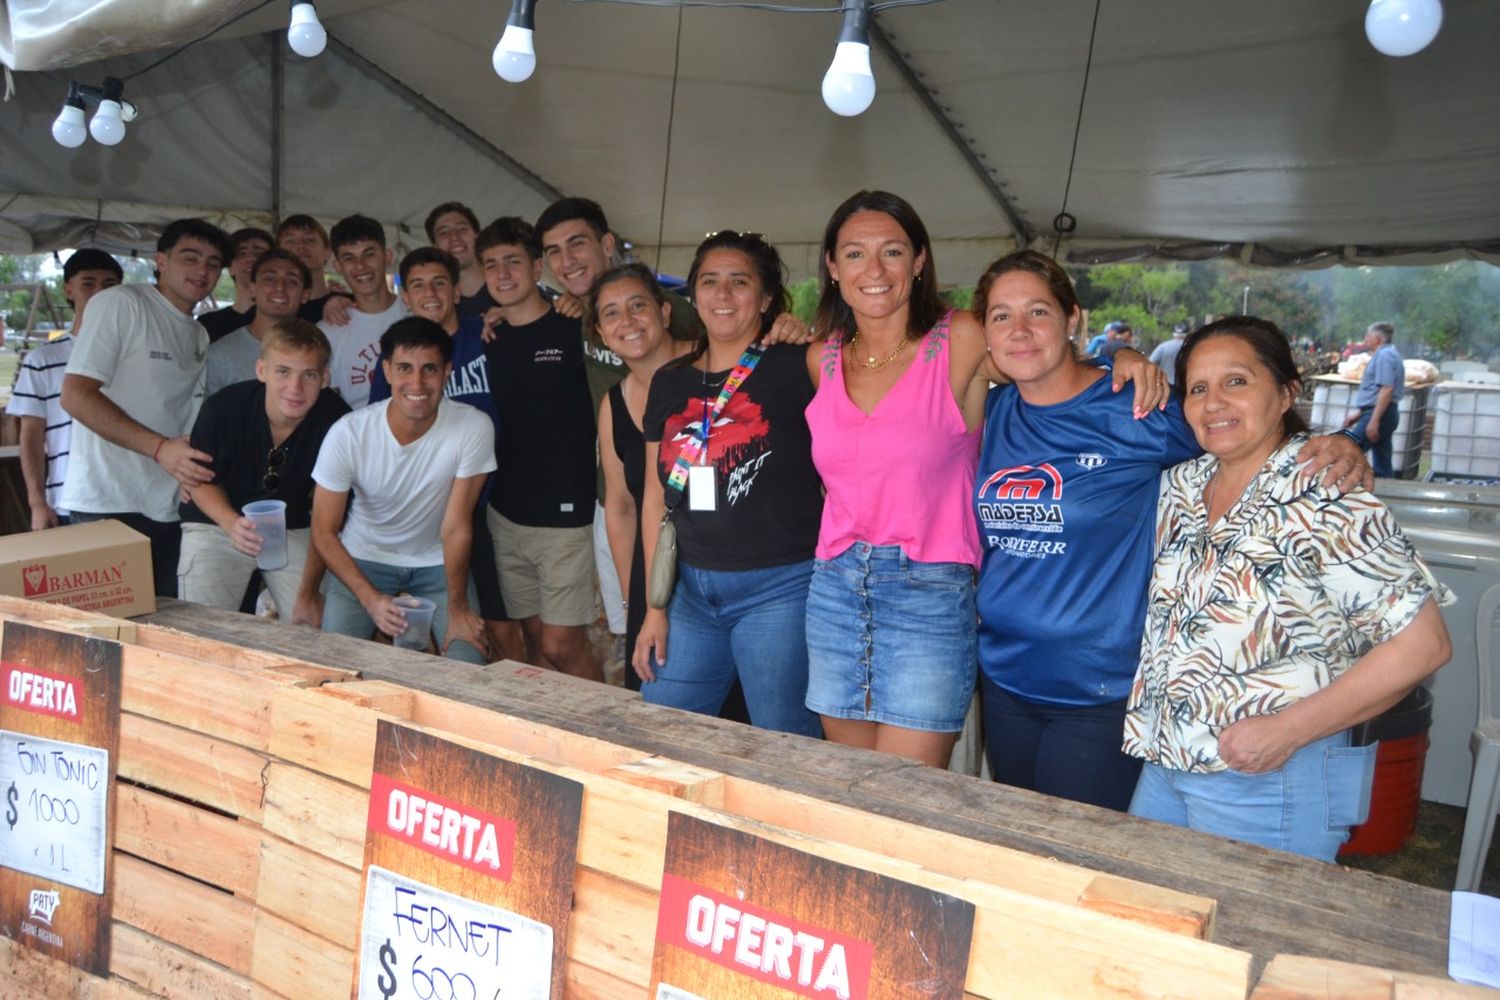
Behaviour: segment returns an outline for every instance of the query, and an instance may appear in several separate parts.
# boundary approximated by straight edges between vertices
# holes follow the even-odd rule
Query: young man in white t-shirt
[[[326,631],[367,638],[375,628],[394,638],[406,629],[405,613],[393,599],[402,592],[432,600],[436,606],[433,626],[442,654],[468,662],[485,663],[489,645],[469,576],[473,513],[487,475],[496,468],[491,418],[471,406],[446,399],[443,390],[451,370],[451,340],[440,325],[418,316],[396,322],[381,338],[381,364],[392,398],[347,415],[325,437],[314,471],[312,540],[331,573],[321,626]]]
[[[33,349],[25,354],[6,413],[20,420],[19,443],[22,471],[27,491],[31,530],[41,530],[67,522],[67,511],[59,504],[70,450],[72,419],[60,404],[65,369],[80,329],[87,302],[99,291],[119,285],[123,279],[122,268],[114,258],[100,249],[84,248],[71,255],[64,266],[64,296],[75,312],[70,333]]]
[[[320,327],[331,343],[330,386],[355,410],[367,405],[371,381],[380,359],[380,338],[392,324],[410,314],[406,306],[391,290],[387,275],[393,261],[382,224],[370,217],[355,214],[339,221],[331,231],[334,265],[353,294],[353,300],[332,299]]]
[[[229,248],[227,238],[220,228],[195,218],[169,223],[158,240],[156,285],[122,285],[99,293],[89,304],[88,334],[76,344],[63,381],[62,404],[74,419],[69,468],[61,500],[75,522],[111,518],[119,520],[150,538],[156,594],[176,597],[180,530],[177,510],[180,486],[196,487],[212,479],[211,456],[192,448],[187,436],[201,403],[208,334],[192,317],[192,309],[216,284]]]

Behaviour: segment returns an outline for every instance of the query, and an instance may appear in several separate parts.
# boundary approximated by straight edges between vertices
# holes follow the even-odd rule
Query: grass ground
[[[1447,891],[1453,890],[1466,810],[1462,808],[1423,801],[1419,807],[1416,833],[1401,851],[1387,856],[1349,856],[1338,859],[1344,865]],[[1497,846],[1493,843],[1481,877],[1480,892],[1500,896],[1500,851]]]

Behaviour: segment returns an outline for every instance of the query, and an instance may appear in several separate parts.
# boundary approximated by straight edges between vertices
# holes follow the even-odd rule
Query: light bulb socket
[[[71,81],[69,85],[69,89],[64,102],[64,107],[74,107],[81,111],[86,109],[85,94],[85,87],[76,81]]]
[[[871,0],[844,0],[842,14],[842,24],[838,42],[853,42],[869,46],[869,40],[871,13]]]
[[[535,6],[536,0],[513,0],[510,13],[506,21],[506,25],[531,30],[535,30]]]

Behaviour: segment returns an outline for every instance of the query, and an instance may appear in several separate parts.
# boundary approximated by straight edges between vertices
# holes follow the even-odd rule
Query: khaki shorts
[[[515,621],[537,616],[545,624],[555,626],[584,626],[595,620],[595,568],[592,524],[571,528],[530,527],[516,524],[489,508],[486,512],[507,613]]]

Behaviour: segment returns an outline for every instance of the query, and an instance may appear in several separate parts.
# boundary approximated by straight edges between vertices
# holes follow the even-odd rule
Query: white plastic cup
[[[263,500],[247,504],[242,511],[243,515],[251,520],[262,539],[262,546],[256,561],[259,569],[268,571],[282,569],[288,564],[288,555],[285,514],[286,504],[280,500]]]
[[[400,648],[427,652],[435,610],[435,603],[427,599],[408,595],[395,598],[393,602],[403,610],[407,624],[405,630],[393,639],[393,646]]]

